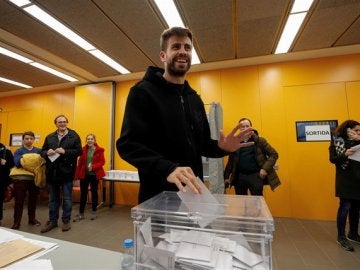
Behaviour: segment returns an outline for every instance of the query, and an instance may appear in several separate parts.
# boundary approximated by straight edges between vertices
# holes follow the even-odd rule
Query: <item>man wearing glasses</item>
[[[53,120],[58,130],[46,136],[40,155],[46,159],[46,176],[49,194],[49,219],[44,227],[42,228],[41,233],[47,232],[58,226],[60,199],[61,190],[63,195],[62,202],[63,213],[62,214],[62,220],[63,224],[62,229],[63,232],[67,231],[71,229],[70,220],[71,220],[72,202],[72,185],[78,157],[81,154],[82,150],[81,140],[79,136],[74,130],[67,128],[68,120],[64,115],[59,115]]]

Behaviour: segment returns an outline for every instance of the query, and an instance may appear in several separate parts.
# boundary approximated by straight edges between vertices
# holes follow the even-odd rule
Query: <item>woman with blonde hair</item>
[[[86,137],[86,145],[83,147],[81,156],[79,158],[77,166],[75,175],[75,179],[80,179],[80,209],[74,221],[79,221],[85,218],[84,213],[87,197],[89,184],[90,186],[92,202],[92,210],[91,221],[97,218],[96,212],[98,204],[98,185],[99,181],[105,174],[103,167],[105,163],[104,153],[104,149],[97,144],[95,135],[90,133]]]

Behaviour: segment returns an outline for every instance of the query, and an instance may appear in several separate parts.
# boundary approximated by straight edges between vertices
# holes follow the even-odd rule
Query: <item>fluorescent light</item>
[[[34,61],[27,58],[15,53],[8,50],[4,48],[0,47],[0,54],[2,54],[15,59],[28,64],[29,63]]]
[[[159,9],[165,20],[168,25],[169,28],[174,27],[181,27],[185,28],[185,26],[181,17],[173,1],[174,0],[154,0],[155,3]],[[196,51],[194,47],[193,46],[192,53],[192,64],[200,64],[201,62]]]
[[[306,12],[309,10],[313,2],[313,0],[296,0],[293,5],[292,9],[290,13]]]
[[[8,0],[19,7],[20,7],[27,5],[32,3],[28,0]]]
[[[290,13],[282,33],[276,49],[274,54],[287,53],[290,48],[309,10],[314,0],[296,0],[293,4],[292,9]]]
[[[87,41],[73,31],[62,23],[40,8],[34,4],[23,8],[23,9],[34,17],[60,34],[83,49],[89,52],[93,55],[112,68],[118,71],[123,74],[130,73],[130,71],[100,51]],[[68,78],[75,79],[63,74],[62,76],[67,76]],[[11,0],[9,1],[15,1]]]
[[[24,84],[11,80],[1,77],[0,76],[0,81],[10,84],[19,86],[25,88],[31,88],[33,87],[25,84]]]
[[[128,70],[116,62],[105,54],[99,50],[96,49],[94,50],[87,51],[90,53],[100,60],[121,73],[124,74],[131,73]]]
[[[10,51],[4,48],[0,47],[0,54],[2,54],[20,61],[33,66],[50,73],[59,77],[67,80],[73,82],[78,80],[65,74],[55,70],[42,64],[36,62],[20,55]]]
[[[154,1],[157,6],[162,14],[169,27],[169,28],[177,26],[180,27],[185,27],[183,22],[177,9],[173,1],[171,0],[156,0]]]
[[[287,22],[281,36],[280,40],[276,49],[275,54],[286,53],[289,49],[292,44],[295,37],[306,15],[306,12],[301,13],[291,14],[288,18]]]
[[[39,63],[35,62],[29,64],[31,65],[47,72],[62,78],[71,82],[73,82],[78,81],[78,80],[72,77],[62,73],[56,70]]]
[[[31,5],[31,6],[24,8],[24,10],[45,24],[54,30],[85,50],[92,50],[96,48],[81,37],[63,24],[35,5]]]

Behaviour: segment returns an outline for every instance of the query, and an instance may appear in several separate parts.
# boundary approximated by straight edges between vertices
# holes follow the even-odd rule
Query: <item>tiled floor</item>
[[[275,218],[275,227],[274,238],[272,243],[273,259],[273,270],[330,270],[334,269],[347,270],[356,270],[360,269],[360,245],[354,244],[355,248],[355,252],[348,252],[341,249],[336,242],[336,222],[304,220],[285,218]],[[111,208],[104,206],[99,208],[98,213],[98,219],[92,221],[87,218],[79,222],[72,223],[72,229],[67,232],[61,232],[61,226],[43,235],[50,237],[116,251],[122,251],[122,242],[124,238],[133,237],[133,227],[130,215],[130,207],[116,205]],[[5,204],[4,219],[2,225],[5,227],[11,227],[12,223],[13,207],[12,203]],[[19,229],[31,233],[40,234],[40,227],[34,227],[27,224],[27,209],[24,210],[22,225]],[[38,219],[44,223],[47,219],[48,210],[46,202],[42,202],[38,208]],[[74,217],[78,210],[79,204],[74,204]],[[85,214],[90,214],[90,209],[87,208]]]

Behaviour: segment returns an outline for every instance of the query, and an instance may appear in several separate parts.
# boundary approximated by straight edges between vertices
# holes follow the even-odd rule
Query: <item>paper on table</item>
[[[9,242],[3,243],[0,246],[0,267],[3,267],[17,261],[22,259],[32,254],[40,251],[43,249],[41,246],[30,243],[20,238]]]
[[[19,234],[14,233],[3,229],[0,229],[0,244],[3,243],[7,242],[21,238],[23,238],[23,236]]]
[[[53,154],[55,155],[48,156],[49,160],[52,162],[53,162],[61,155],[57,153]]]
[[[40,260],[27,261],[23,263],[9,266],[10,267],[6,267],[5,270],[53,270],[52,263],[51,265],[51,260],[47,259],[38,259]]]
[[[145,245],[144,248],[143,252],[151,258],[155,262],[163,267],[168,270],[172,270],[175,269],[175,254],[173,251],[156,248]]]
[[[356,161],[360,161],[360,144],[355,146],[354,146],[349,149],[357,151],[353,154],[349,156],[348,157],[348,158]]]

